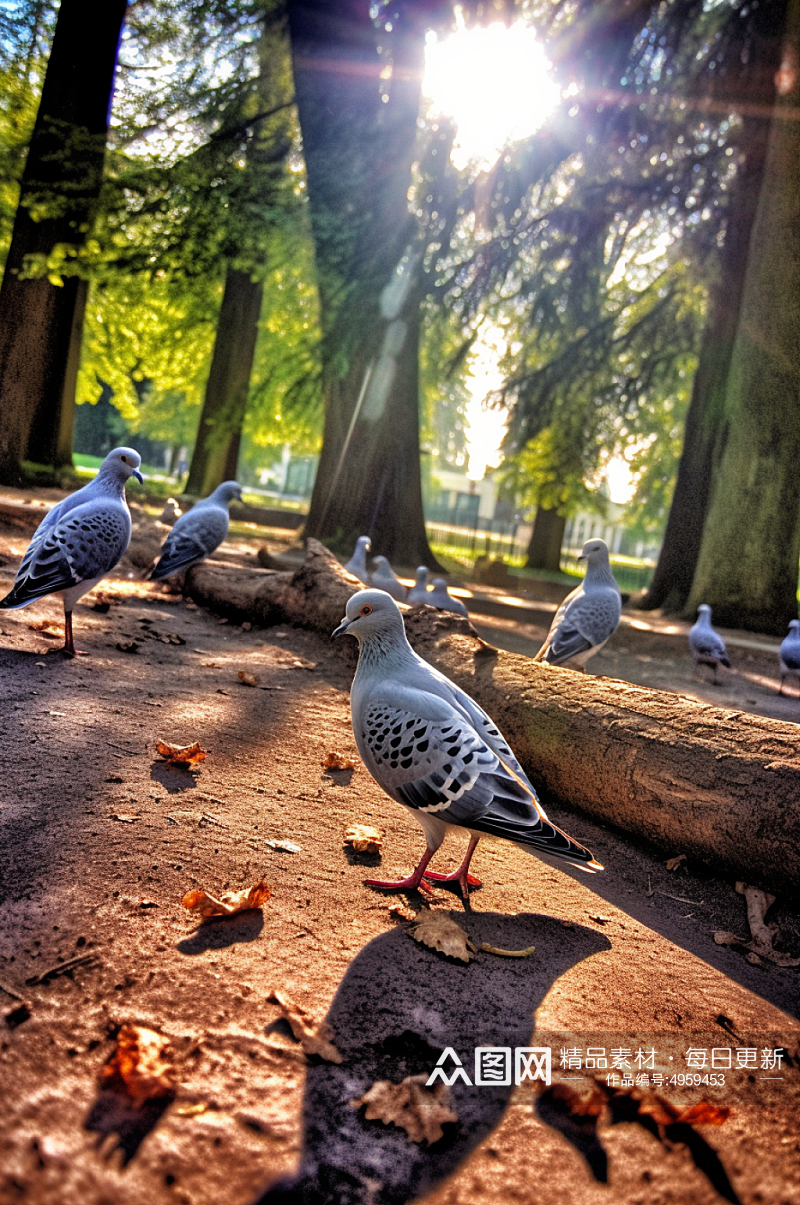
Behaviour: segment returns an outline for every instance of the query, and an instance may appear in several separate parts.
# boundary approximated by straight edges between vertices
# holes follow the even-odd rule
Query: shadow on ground
[[[446,1046],[455,1049],[472,1081],[476,1046],[526,1047],[536,1043],[531,1037],[534,1012],[557,978],[584,959],[610,947],[606,938],[594,931],[576,926],[566,929],[558,919],[529,913],[511,917],[487,913],[470,916],[468,928],[472,941],[513,949],[536,945],[536,957],[516,959],[480,953],[470,965],[456,963],[413,942],[401,928],[372,940],[352,963],[335,996],[327,1018],[344,1061],[340,1066],[322,1062],[308,1068],[304,1106],[304,1148],[297,1177],[276,1184],[259,1199],[259,1205],[398,1205],[422,1194],[454,1171],[500,1121],[514,1087],[475,1087],[457,1081],[450,1090],[459,1121],[446,1127],[445,1136],[431,1146],[410,1142],[402,1128],[364,1119],[364,1110],[351,1105],[377,1080],[401,1081],[406,1076],[431,1072]]]

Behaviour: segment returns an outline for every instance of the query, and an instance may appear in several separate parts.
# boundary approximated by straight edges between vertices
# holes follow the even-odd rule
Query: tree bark
[[[223,481],[235,479],[263,294],[263,283],[230,267],[227,272],[211,364],[186,490],[187,495],[207,496]]]
[[[402,3],[392,17],[393,30],[379,35],[391,43],[392,76],[382,95],[380,75],[386,61],[378,51],[379,36],[367,0],[347,0],[333,13],[325,0],[291,0],[288,10],[296,95],[307,171],[310,209],[320,293],[323,334],[324,439],[306,531],[348,549],[362,533],[371,536],[374,548],[402,565],[434,564],[425,532],[419,461],[419,253],[407,204],[419,109],[425,26],[411,2]]]
[[[539,506],[536,513],[527,553],[526,567],[556,572],[560,572],[560,559],[566,524],[566,518],[560,515],[556,509]]]
[[[798,561],[800,557],[800,307],[800,123],[795,119],[800,96],[798,65],[800,58],[800,0],[792,0],[787,19],[786,66],[779,76],[783,81],[772,121],[762,188],[751,240],[741,310],[726,392],[727,438],[716,476],[688,605],[692,611],[702,602],[709,603],[719,624],[784,635],[788,622],[797,616]]]
[[[681,696],[533,663],[529,658],[492,649],[474,633],[468,620],[424,608],[404,616],[410,641],[419,653],[471,694],[496,721],[545,799],[552,797],[654,843],[670,853],[683,852],[708,863],[714,869],[770,890],[796,895],[800,874],[800,760],[796,726],[693,702]],[[286,621],[329,633],[340,622],[347,600],[358,584],[323,546],[310,539],[306,563],[294,573],[246,570],[205,562],[189,571],[185,588],[196,601],[234,619],[270,625]],[[341,640],[336,647],[355,664],[355,642]]]
[[[719,279],[711,291],[708,315],[687,417],[681,458],[663,542],[653,580],[643,600],[638,605],[643,609],[659,608],[676,613],[685,611],[697,565],[714,477],[727,437],[726,391],[747,272],[750,243],[764,178],[772,106],[775,98],[774,78],[780,59],[786,0],[759,8],[760,29],[758,42],[742,60],[739,71],[716,82],[711,94],[741,110],[736,143],[742,158],[729,191],[725,242],[722,250]]]
[[[62,0],[26,165],[0,295],[0,482],[18,484],[21,478],[20,463],[27,453],[41,463],[57,464],[62,405],[69,392],[66,381],[75,315],[81,293],[77,276],[66,276],[61,285],[53,284],[46,274],[26,279],[23,274],[35,255],[40,263],[66,247],[68,254],[81,247],[92,222],[100,191],[117,49],[128,0]],[[28,443],[35,415],[39,434],[30,448]]]

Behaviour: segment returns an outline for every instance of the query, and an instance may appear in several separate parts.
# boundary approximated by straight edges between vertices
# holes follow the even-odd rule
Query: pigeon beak
[[[143,484],[143,477],[138,470],[133,470],[132,475],[137,479],[140,484]]]
[[[330,639],[332,640],[345,633],[348,631],[350,625],[348,620],[345,617],[340,624],[332,633]]]

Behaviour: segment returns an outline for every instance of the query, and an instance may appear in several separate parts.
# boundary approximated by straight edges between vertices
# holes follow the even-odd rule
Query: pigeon
[[[365,557],[371,548],[371,542],[368,536],[360,536],[357,541],[352,557],[344,566],[345,570],[368,586],[370,582],[370,576]]]
[[[621,598],[619,589],[610,568],[607,544],[602,539],[592,539],[584,544],[579,559],[587,560],[587,571],[582,583],[566,597],[556,612],[546,640],[533,659],[554,665],[585,669],[586,662],[605,645],[618,626],[621,612]]]
[[[407,593],[406,588],[396,575],[386,557],[382,556],[373,557],[373,562],[376,567],[371,574],[371,584],[389,594],[397,601],[405,602]]]
[[[351,692],[351,716],[356,743],[367,770],[392,799],[409,809],[423,827],[427,849],[410,877],[397,881],[367,879],[368,885],[391,890],[428,889],[423,879],[458,883],[466,901],[470,887],[481,884],[468,873],[470,861],[481,836],[504,837],[534,854],[554,855],[591,871],[603,869],[590,851],[549,822],[534,788],[498,728],[473,699],[414,652],[408,642],[401,613],[395,601],[384,591],[368,588],[349,598],[345,616],[331,638],[348,633],[359,641],[359,661]],[[471,835],[465,857],[456,871],[446,875],[426,870],[449,828],[464,828]]]
[[[464,603],[449,595],[447,582],[441,577],[433,579],[428,601],[439,610],[450,611],[468,618],[468,612]]]
[[[798,678],[798,683],[800,687],[800,620],[795,619],[789,622],[789,633],[783,641],[780,647],[781,686],[778,694],[783,694],[784,681],[787,676],[794,676]]]
[[[131,536],[131,520],[125,496],[125,482],[133,475],[142,484],[139,453],[132,449],[120,446],[105,457],[94,479],[51,509],[34,533],[20,567],[12,590],[0,603],[2,609],[19,608],[50,593],[61,593],[65,612],[65,642],[62,650],[70,656],[78,654],[73,641],[72,614],[75,603],[113,569],[128,548]]]
[[[229,524],[229,504],[232,499],[242,500],[242,487],[235,481],[227,481],[218,486],[211,495],[195,504],[189,511],[178,518],[163,544],[159,559],[149,575],[152,580],[160,580],[195,565],[214,552],[227,536]]]
[[[714,674],[714,685],[717,681],[717,668],[720,663],[727,667],[731,664],[728,658],[724,642],[720,635],[711,627],[711,607],[702,603],[698,608],[698,619],[689,632],[689,643],[694,662],[694,677],[700,664],[712,667]]]
[[[416,578],[414,586],[410,588],[406,600],[409,605],[413,607],[422,605],[430,601],[428,586],[430,572],[425,565],[420,565],[416,571]]]

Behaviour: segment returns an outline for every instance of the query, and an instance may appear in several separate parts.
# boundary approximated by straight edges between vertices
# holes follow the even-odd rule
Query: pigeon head
[[[382,555],[373,557],[373,564],[380,570],[385,573],[391,573],[391,567],[386,557]]]
[[[226,504],[235,499],[241,502],[242,498],[242,487],[237,481],[227,481],[219,485],[214,492],[214,496],[221,502]]]
[[[119,447],[108,453],[100,467],[97,475],[107,478],[124,482],[131,476],[135,476],[139,483],[143,483],[143,479],[139,469],[141,462],[141,457],[135,450],[125,447]]]
[[[432,579],[432,586],[435,590],[447,592],[448,588],[446,580],[440,577]]]
[[[357,540],[356,545],[356,549],[361,548],[365,553],[371,550],[371,539],[367,536],[360,536]]]
[[[416,586],[423,586],[427,584],[429,576],[429,571],[426,565],[419,565],[416,570]]]
[[[373,636],[383,636],[396,632],[404,634],[404,626],[401,613],[395,601],[387,592],[372,588],[357,592],[348,600],[345,617],[332,634],[331,639],[335,638],[346,633],[355,636],[360,642]]]
[[[587,541],[584,545],[578,559],[587,561],[589,566],[600,564],[607,564],[609,556],[607,545],[604,540],[598,538]]]
[[[700,604],[698,607],[698,616],[701,618],[707,618],[710,622],[711,616],[711,607],[706,604]]]
[[[789,631],[796,634],[800,633],[800,620],[795,619],[789,622]]]

